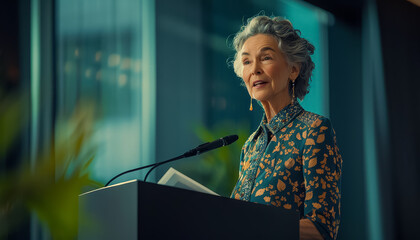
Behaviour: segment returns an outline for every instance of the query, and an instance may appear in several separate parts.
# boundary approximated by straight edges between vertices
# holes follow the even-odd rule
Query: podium
[[[79,240],[92,239],[123,239],[127,240],[142,239],[267,239],[299,239],[299,213],[295,211],[222,197],[173,187],[134,180],[106,187],[79,195]]]

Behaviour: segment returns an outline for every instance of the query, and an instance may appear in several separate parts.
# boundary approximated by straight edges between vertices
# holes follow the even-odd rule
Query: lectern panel
[[[97,227],[79,223],[79,239],[264,239],[268,238],[283,239],[299,239],[299,214],[294,211],[221,197],[172,187],[138,181],[133,181],[101,189],[81,195],[79,198],[84,207],[83,213],[89,214]]]

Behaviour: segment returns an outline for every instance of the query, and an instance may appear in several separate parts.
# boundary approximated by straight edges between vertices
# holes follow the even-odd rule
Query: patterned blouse
[[[336,239],[340,221],[340,191],[342,160],[336,141],[335,133],[328,118],[306,111],[297,103],[290,105],[281,110],[268,124],[265,115],[257,130],[251,135],[242,148],[240,159],[239,179],[232,193],[232,198],[290,209],[294,209],[300,212],[300,217],[311,220],[325,239]]]

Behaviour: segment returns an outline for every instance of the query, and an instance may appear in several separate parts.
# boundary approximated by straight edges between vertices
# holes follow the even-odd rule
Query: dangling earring
[[[293,80],[292,83],[292,101],[291,102],[293,106],[295,99],[295,80]]]
[[[249,111],[253,111],[252,100],[252,95],[251,97],[250,106]]]

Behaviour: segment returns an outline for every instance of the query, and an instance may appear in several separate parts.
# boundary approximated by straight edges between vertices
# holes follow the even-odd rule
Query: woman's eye
[[[269,56],[265,56],[264,55],[263,60],[270,60],[273,59]]]
[[[247,65],[251,62],[248,60],[244,60],[243,63],[243,65]]]

